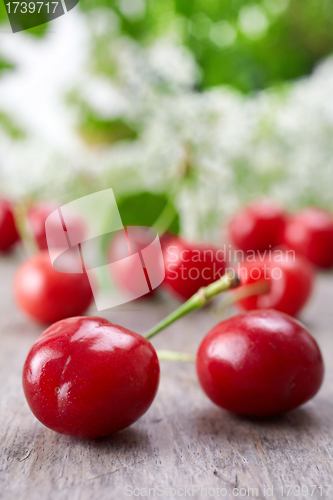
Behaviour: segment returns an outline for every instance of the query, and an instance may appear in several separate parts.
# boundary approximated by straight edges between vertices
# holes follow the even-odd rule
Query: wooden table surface
[[[333,486],[327,490],[333,479],[333,274],[319,275],[315,294],[301,318],[315,336],[322,350],[326,365],[325,381],[320,392],[314,400],[284,416],[264,421],[252,421],[232,415],[213,405],[199,388],[193,364],[161,362],[161,380],[159,392],[149,411],[131,427],[113,436],[93,441],[80,440],[58,434],[46,428],[36,420],[26,404],[21,385],[21,370],[29,349],[43,329],[23,317],[15,308],[12,297],[11,281],[15,266],[14,259],[2,259],[0,263],[0,324],[1,408],[0,412],[1,446],[1,478],[0,499],[40,499],[103,500],[141,497],[145,494],[151,498],[211,498],[282,498],[287,497],[288,485],[293,485],[287,498],[333,498]],[[217,321],[208,309],[188,315],[152,341],[157,348],[195,353],[201,339]],[[103,316],[141,334],[172,310],[174,304],[161,301],[140,301],[107,311]],[[303,486],[303,495],[297,496],[298,485]]]

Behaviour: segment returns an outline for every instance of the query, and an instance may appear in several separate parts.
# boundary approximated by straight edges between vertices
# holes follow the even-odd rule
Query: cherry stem
[[[179,179],[176,186],[172,189],[165,206],[160,214],[155,221],[152,227],[157,231],[161,238],[169,228],[174,220],[177,214],[177,212],[174,206],[174,201],[177,195],[180,191],[183,186],[184,182],[187,177],[191,167],[190,162],[190,150],[189,145],[185,143],[184,146],[184,155],[180,162],[179,166],[180,174]]]
[[[178,352],[165,350],[157,350],[156,352],[158,356],[159,360],[171,361],[176,362],[194,362],[196,358],[192,355],[185,353]]]
[[[222,300],[221,304],[216,307],[214,313],[218,314],[225,313],[228,308],[236,302],[253,296],[263,294],[269,292],[270,286],[266,280],[259,280],[258,282],[241,286],[241,287],[231,292],[226,296],[225,300]]]
[[[167,201],[165,206],[160,214],[154,223],[152,227],[157,231],[161,238],[169,228],[174,220],[176,216],[176,211],[172,203],[175,195],[171,195]]]
[[[27,230],[26,223],[27,213],[29,204],[26,202],[22,202],[15,205],[14,210],[14,217],[16,226],[20,235],[23,249],[28,256],[33,254],[37,252],[38,248],[37,243],[35,239],[31,233]]]
[[[242,300],[249,297],[266,293],[270,290],[270,286],[267,280],[259,280],[258,282],[246,285],[241,287],[237,290],[230,292],[228,299],[229,299],[231,304],[237,301]]]
[[[199,289],[192,297],[173,312],[147,332],[144,336],[149,339],[168,326],[176,321],[183,316],[194,310],[199,308],[206,304],[209,300],[220,293],[232,288],[239,286],[239,278],[233,273],[226,273],[223,277],[207,286]]]

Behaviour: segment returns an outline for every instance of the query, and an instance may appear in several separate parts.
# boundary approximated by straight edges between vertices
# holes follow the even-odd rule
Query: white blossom
[[[19,34],[15,48],[17,71],[0,79],[0,109],[10,114],[16,122],[21,124],[27,135],[24,140],[13,140],[0,129],[0,169],[2,188],[16,197],[38,192],[48,185],[50,193],[59,196],[79,172],[95,176],[101,186],[114,187],[119,194],[141,190],[161,192],[178,188],[176,202],[181,218],[183,232],[188,238],[219,239],[222,222],[240,205],[257,196],[266,195],[276,198],[292,209],[308,204],[317,204],[333,209],[333,58],[327,59],[309,76],[285,85],[283,89],[270,89],[247,97],[225,86],[198,93],[195,87],[200,78],[200,72],[189,50],[163,37],[145,48],[120,34],[116,14],[95,11],[89,25],[82,14],[73,11],[66,21],[59,21],[60,30],[37,42],[39,47],[26,45],[27,35]],[[138,126],[138,139],[89,148],[77,132],[81,109],[68,103],[69,91],[102,119],[120,118]],[[23,98],[25,86],[34,81],[47,60],[53,57],[57,60],[64,52],[64,37],[76,41],[77,57],[73,66],[65,65],[60,79],[56,67],[48,66],[48,89],[42,87],[31,97],[44,103],[44,113],[34,112],[32,104]],[[10,95],[8,77],[14,90],[20,93],[20,107]],[[102,58],[104,65],[115,69],[109,74],[98,69],[98,57]],[[0,49],[7,56],[14,54],[8,43]],[[96,56],[99,38],[104,39],[103,52]],[[188,180],[182,181],[185,168],[188,172]]]

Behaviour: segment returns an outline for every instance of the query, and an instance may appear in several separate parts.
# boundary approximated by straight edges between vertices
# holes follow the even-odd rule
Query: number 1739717
[[[23,14],[27,13],[33,14],[35,13],[40,14],[42,11],[42,9],[45,9],[47,14],[52,13],[54,14],[60,2],[40,2],[10,2],[6,4],[8,14],[14,13],[14,14],[19,12]]]

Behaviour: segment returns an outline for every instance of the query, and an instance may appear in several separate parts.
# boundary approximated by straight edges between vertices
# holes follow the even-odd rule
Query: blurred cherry
[[[230,241],[236,248],[246,252],[251,251],[257,251],[262,252],[280,244],[285,224],[286,214],[284,210],[277,204],[273,201],[268,199],[259,199],[246,206],[233,216],[228,225],[228,233]]]
[[[56,271],[52,266],[48,251],[42,251],[21,263],[16,272],[14,280],[14,293],[17,304],[28,316],[37,321],[43,323],[52,323],[61,319],[82,314],[86,311],[92,301],[93,297],[90,284],[86,273],[71,273],[72,270],[77,268],[77,259],[75,255],[71,255],[71,251],[62,257],[62,269],[67,268],[68,273]]]
[[[325,268],[329,268],[333,266],[333,215],[327,211],[319,208],[309,207],[289,217],[284,233],[284,243],[298,253],[304,255],[314,264],[319,267]]]
[[[117,267],[112,267],[112,271],[111,276],[118,289],[127,294],[141,295],[142,298],[148,298],[153,296],[156,292],[156,288],[152,289],[150,278],[152,278],[147,271],[145,261],[141,252],[149,247],[157,235],[151,228],[143,226],[127,226],[124,230],[118,231],[112,239],[110,243],[107,255],[109,263],[117,263]],[[162,267],[163,263],[160,258],[160,246],[151,247],[150,259],[151,267],[159,266]],[[143,290],[142,281],[142,267],[145,275],[143,284],[146,288],[148,293],[139,293]],[[132,256],[136,258],[130,258]]]
[[[240,279],[241,285],[237,290],[237,294],[241,295],[248,285],[256,283],[264,283],[268,288],[268,292],[251,296],[238,301],[237,304],[240,308],[247,310],[258,309],[275,309],[293,316],[297,315],[305,305],[310,297],[313,290],[315,275],[313,267],[307,259],[283,248],[271,252],[264,258],[257,256],[253,262],[245,261],[238,264],[235,269]]]
[[[13,212],[13,206],[8,200],[4,199],[0,199],[0,252],[6,253],[12,249],[15,244],[20,240],[20,237],[16,226],[14,217]]]
[[[163,250],[165,267],[165,278],[164,285],[177,299],[187,300],[201,288],[206,286],[222,277],[225,272],[226,265],[224,252],[220,249],[212,245],[196,244],[189,243],[179,237],[175,236],[168,240]]]
[[[35,240],[39,249],[43,250],[48,249],[45,228],[45,221],[50,214],[59,208],[58,204],[51,202],[40,202],[30,207],[27,213],[27,226]],[[79,215],[72,214],[66,217],[66,230],[78,241],[83,241],[86,233],[86,226],[84,221]],[[54,226],[51,225],[50,230],[52,233],[52,242],[55,247],[58,240],[62,247],[63,235],[63,228],[60,229],[58,225],[54,224]]]

